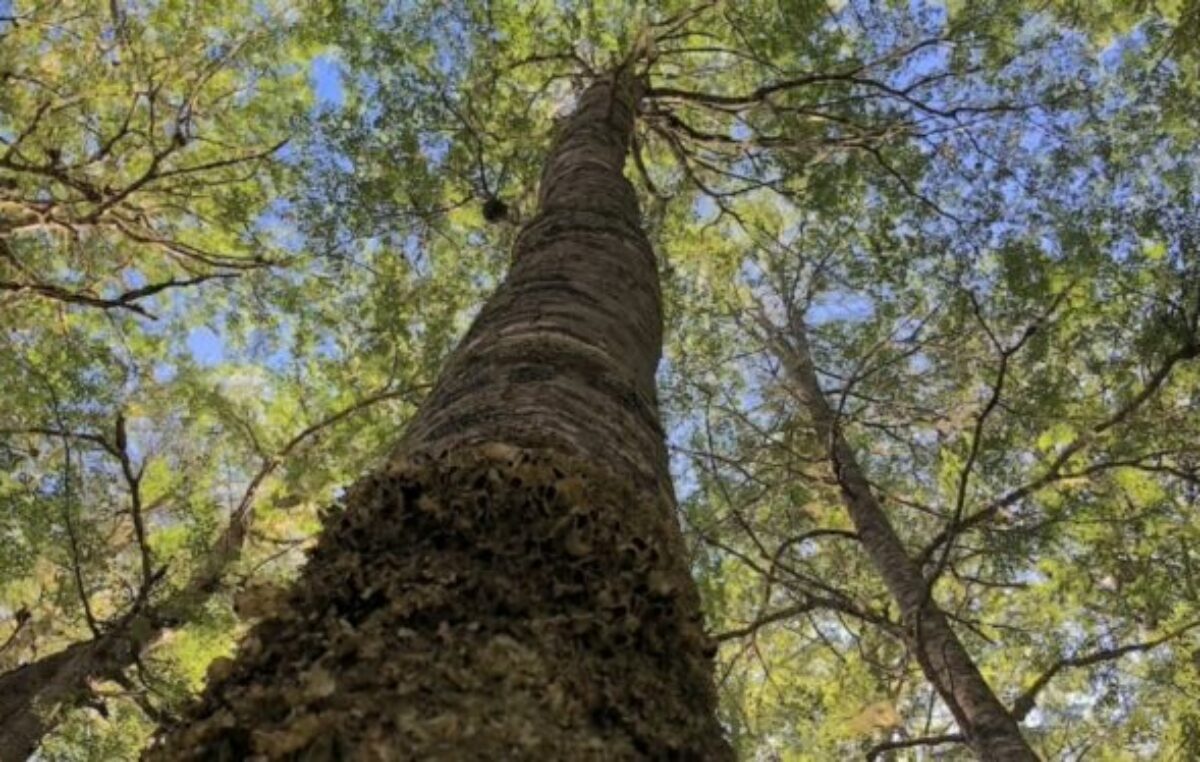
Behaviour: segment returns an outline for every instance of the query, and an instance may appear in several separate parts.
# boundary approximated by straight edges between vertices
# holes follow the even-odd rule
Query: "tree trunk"
[[[146,650],[158,642],[168,627],[188,620],[221,589],[228,573],[240,559],[254,519],[254,500],[261,486],[291,452],[319,433],[370,405],[410,394],[405,389],[388,389],[364,398],[299,431],[277,454],[267,457],[251,479],[227,525],[193,569],[185,584],[155,600],[147,588],[132,609],[114,622],[102,624],[103,631],[90,641],[80,642],[0,675],[0,762],[25,762],[40,746],[43,738],[71,708],[97,698],[90,684],[96,679],[120,680]]]
[[[81,696],[90,694],[86,680],[99,674],[98,664],[111,650],[111,642],[103,638],[73,644],[63,650],[21,666],[0,676],[0,762],[24,762],[37,750],[43,737],[55,724],[55,717],[63,704],[73,704]]]
[[[944,613],[928,593],[926,582],[919,566],[908,553],[875,496],[820,387],[804,327],[798,318],[786,338],[775,330],[770,339],[796,389],[830,461],[841,490],[842,500],[866,553],[902,612],[904,640],[925,674],[953,714],[969,746],[983,760],[1002,762],[1036,761],[1038,757],[1024,739],[1015,720],[992,691],[954,631]]]
[[[0,675],[0,762],[25,762],[39,748],[45,735],[53,730],[65,712],[94,697],[90,684],[91,680],[119,679],[144,651],[161,637],[167,622],[183,621],[217,591],[226,572],[241,555],[251,513],[242,510],[217,539],[205,560],[184,586],[157,603],[135,609],[92,640],[75,643],[64,649]]]
[[[252,631],[226,675],[217,675],[189,721],[149,754],[154,759],[302,758],[307,759],[726,759],[731,756],[714,713],[710,643],[704,635],[696,590],[688,574],[657,411],[654,374],[661,350],[661,308],[655,256],[640,227],[636,195],[622,174],[641,86],[620,71],[588,88],[548,155],[540,186],[539,213],[519,234],[511,270],[458,347],[387,467],[351,489],[345,511],[332,517],[284,611]]]

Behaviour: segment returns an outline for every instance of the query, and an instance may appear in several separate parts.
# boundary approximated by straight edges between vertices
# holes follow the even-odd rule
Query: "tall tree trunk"
[[[802,320],[795,315],[787,335],[770,326],[770,340],[809,415],[839,483],[842,500],[868,557],[902,612],[904,641],[927,677],[952,712],[967,743],[982,760],[1002,762],[1036,762],[1038,758],[1022,736],[1019,726],[991,689],[931,595],[919,566],[907,551],[878,500],[821,389]]]
[[[456,350],[387,467],[354,487],[344,512],[332,517],[284,611],[252,631],[233,665],[214,681],[190,720],[149,754],[153,759],[239,759],[245,757],[324,759],[725,759],[731,756],[714,715],[709,643],[703,632],[695,587],[688,574],[657,411],[654,374],[661,350],[661,305],[654,254],[640,227],[636,196],[622,173],[641,87],[620,72],[588,88],[548,154],[540,187],[539,212],[518,237],[511,270]]]

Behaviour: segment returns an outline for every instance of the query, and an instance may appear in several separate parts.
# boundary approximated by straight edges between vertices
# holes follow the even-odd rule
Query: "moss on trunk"
[[[202,719],[175,737],[162,759],[239,759],[261,755],[273,759],[717,759],[728,754],[714,720],[709,661],[712,645],[705,637],[693,586],[664,513],[610,472],[559,454],[490,444],[399,464],[358,484],[344,511],[330,518],[321,544],[282,614],[259,626],[243,645],[240,657],[200,709]]]
[[[639,85],[621,71],[589,87],[546,157],[538,213],[519,234],[509,275],[484,307],[403,437],[390,467],[355,486],[344,511],[332,518],[284,611],[254,629],[234,663],[219,666],[201,706],[149,756],[153,759],[532,759],[727,759],[732,755],[716,719],[710,660],[715,648],[705,639],[695,585],[689,576],[658,415],[654,378],[662,341],[661,299],[653,250],[639,227],[637,198],[622,171],[636,112]]]

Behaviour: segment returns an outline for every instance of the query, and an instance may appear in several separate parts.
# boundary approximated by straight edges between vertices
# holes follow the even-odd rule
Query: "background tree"
[[[291,134],[274,163],[276,205],[233,205],[267,247],[231,248],[292,265],[138,299],[159,321],[80,303],[33,311],[52,300],[25,287],[4,306],[12,357],[37,357],[74,430],[114,437],[118,411],[139,456],[143,433],[185,411],[210,411],[226,432],[194,450],[259,463],[242,424],[260,404],[280,413],[272,453],[309,425],[384,390],[420,389],[505,265],[517,224],[530,218],[542,150],[583,85],[620,53],[654,37],[645,65],[653,92],[636,127],[630,170],[661,265],[668,332],[660,388],[685,532],[719,654],[723,719],[744,756],[824,759],[868,752],[900,758],[963,754],[957,726],[894,631],[899,616],[854,535],[803,406],[749,310],[784,328],[786,304],[803,315],[820,385],[883,508],[983,676],[1045,758],[1187,756],[1196,744],[1194,595],[1194,361],[1194,255],[1195,3],[1075,4],[723,3],[646,8],[622,4],[377,4],[315,8],[312,24],[279,26],[279,42],[300,43],[304,54],[261,61],[263,74],[308,78],[316,97],[299,110],[264,109],[255,124],[294,114],[293,129],[234,145],[265,148]],[[87,528],[108,510],[122,533],[83,532],[96,559],[123,554],[134,591],[140,569],[118,459],[40,435],[5,434],[14,470],[44,486],[7,515],[24,548],[5,589],[12,664],[47,654],[90,635],[72,581],[65,503]],[[308,537],[313,509],[378,457],[411,408],[392,402],[329,429],[332,439],[297,449],[261,490],[257,511],[298,516],[294,540]],[[90,708],[71,713],[43,755],[115,757],[149,725],[130,697],[144,692],[135,667],[133,691],[101,681],[108,720]],[[197,686],[209,658],[229,647],[235,616],[208,618],[206,648],[154,649],[146,675],[164,674],[172,652]],[[190,485],[197,504],[241,495],[253,469],[238,464]],[[45,385],[2,424],[8,430],[57,426]],[[158,367],[162,403],[139,424],[127,404]],[[231,419],[215,404],[252,365],[256,382]],[[69,266],[36,270],[38,278],[62,288],[83,284]],[[164,228],[240,239],[244,223]],[[10,360],[8,389],[33,389],[28,365]],[[75,477],[96,470],[68,495],[56,488],[67,459]],[[159,595],[188,580],[184,565],[169,562]],[[482,206],[492,198],[507,206],[506,223],[486,225]],[[87,292],[108,299],[146,283],[135,278]],[[123,16],[170,26],[172,15],[148,16],[132,3]],[[107,484],[109,510],[76,498]],[[93,565],[84,579],[123,590]],[[210,542],[226,524],[222,512],[205,529]],[[268,575],[297,559],[293,553],[263,568]],[[209,605],[229,613],[227,589]],[[321,389],[321,409],[300,407]],[[176,705],[156,695],[151,712]],[[169,526],[147,521],[150,539]],[[245,179],[252,195],[267,175]],[[1095,432],[1132,402],[1136,409]]]
[[[207,663],[231,647],[240,616],[259,616],[273,581],[291,574],[316,525],[316,512],[391,442],[379,425],[416,398],[472,288],[446,285],[455,274],[417,267],[387,250],[373,252],[351,270],[297,247],[295,207],[317,195],[308,185],[300,194],[301,156],[276,149],[288,137],[302,142],[306,122],[324,106],[309,90],[311,44],[296,11],[262,4],[206,4],[202,7],[57,3],[17,8],[1,28],[9,88],[4,88],[6,159],[7,266],[19,283],[5,297],[0,372],[9,395],[1,421],[3,462],[0,517],[8,539],[0,556],[0,603],[6,622],[0,654],[0,758],[25,759],[51,729],[41,756],[104,759],[133,756],[151,729],[202,684]],[[23,216],[35,201],[44,217],[36,226]],[[84,197],[92,186],[109,195],[99,200]],[[170,139],[186,127],[187,141]]]
[[[1181,143],[1178,174],[1162,164],[1118,115],[1135,108],[1144,130],[1170,140],[1188,82],[1142,51],[1158,51],[1162,30],[1149,22],[1132,40],[1099,56],[1085,46],[1058,48],[1072,77],[1082,70],[1107,115],[1062,109],[1032,123],[996,120],[955,141],[928,146],[937,170],[926,175],[929,192],[870,220],[793,212],[794,227],[778,227],[773,209],[731,227],[732,249],[762,252],[732,310],[763,310],[786,328],[786,314],[806,314],[824,387],[872,482],[912,552],[922,558],[979,664],[1045,756],[1056,759],[1096,751],[1114,755],[1189,754],[1195,608],[1184,594],[1150,618],[1115,604],[1116,590],[1093,543],[1098,526],[1111,529],[1155,515],[1178,537],[1195,532],[1189,505],[1195,474],[1191,449],[1133,444],[1144,433],[1161,446],[1195,423],[1189,412],[1194,343],[1195,252],[1188,240],[1193,159]],[[830,755],[853,739],[876,754],[964,741],[887,631],[898,622],[881,614],[878,582],[830,585],[863,561],[845,517],[822,507],[829,474],[806,422],[813,420],[779,366],[787,358],[769,356],[697,386],[691,397],[709,413],[687,448],[703,478],[697,529],[711,550],[719,597],[736,614],[728,629],[735,656],[727,682],[744,695],[734,725],[769,747],[790,749],[790,738],[776,735],[780,716],[807,717],[794,738],[828,738]],[[1122,534],[1120,554],[1185,569],[1194,559]],[[1155,484],[1148,504],[1102,485],[1113,479]],[[679,376],[704,379],[714,366],[707,358]],[[984,511],[962,528],[955,513],[974,504]],[[790,661],[807,664],[811,678],[786,667]],[[1163,309],[1180,321],[1163,331]],[[756,322],[743,319],[747,335],[759,332]],[[963,168],[979,177],[964,188]],[[851,195],[849,209],[871,199]],[[1149,583],[1148,565],[1136,577]]]
[[[20,6],[4,23],[0,78],[4,80],[0,201],[0,243],[3,259],[0,284],[7,301],[52,300],[151,317],[145,302],[158,293],[265,267],[274,258],[268,240],[255,236],[252,213],[272,195],[269,158],[283,146],[288,115],[295,110],[291,76],[277,67],[282,49],[294,45],[285,11],[265,5],[251,13],[225,3],[191,8],[126,8],[120,3],[77,2]]]

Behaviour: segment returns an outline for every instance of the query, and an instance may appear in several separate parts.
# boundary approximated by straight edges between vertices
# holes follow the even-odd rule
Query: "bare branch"
[[[944,734],[946,735],[931,736],[885,742],[875,746],[867,752],[866,757],[867,762],[871,762],[887,752],[923,746],[935,746],[947,744],[962,744],[967,742],[962,734]]]
[[[1200,626],[1200,620],[1196,620],[1152,640],[1129,644],[1122,646],[1094,651],[1086,654],[1061,659],[1043,673],[1013,702],[1011,713],[1017,721],[1023,720],[1035,707],[1038,694],[1045,688],[1054,677],[1064,669],[1086,667],[1117,659],[1128,654],[1151,650],[1179,637]]]

